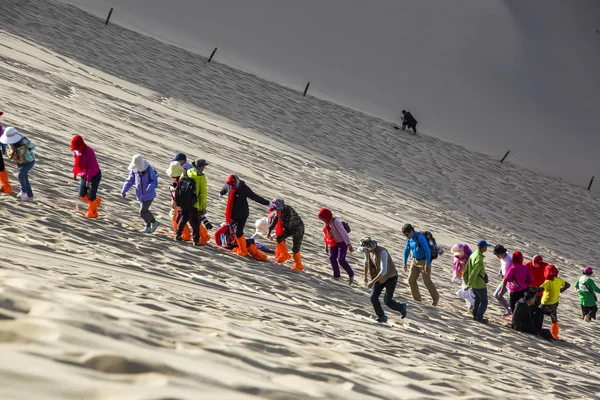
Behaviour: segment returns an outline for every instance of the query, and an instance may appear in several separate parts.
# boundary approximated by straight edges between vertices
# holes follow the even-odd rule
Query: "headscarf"
[[[453,274],[452,281],[460,280],[463,276],[467,261],[471,255],[473,253],[467,244],[458,243],[451,248],[451,252],[454,257],[453,270],[454,268]]]
[[[239,178],[236,174],[231,174],[226,181],[226,184],[229,185],[229,194],[226,208],[225,217],[225,221],[231,224],[232,222],[233,208],[235,199],[235,195],[237,191],[240,187],[241,182]]]
[[[330,210],[326,208],[322,208],[318,213],[318,217],[325,222],[323,228],[324,238],[324,242],[329,246],[336,246],[336,241],[332,231],[333,214]]]
[[[83,152],[87,149],[87,145],[85,143],[83,138],[79,135],[75,135],[71,141],[70,150],[74,152],[74,167],[73,169],[74,177],[77,177],[83,169],[84,167],[82,164],[82,156]]]
[[[546,268],[544,272],[544,276],[546,280],[554,280],[554,278],[558,276],[559,271],[558,270],[553,264],[549,264]]]
[[[524,258],[522,253],[518,251],[515,251],[512,256],[512,259],[513,265],[521,265],[523,264]]]
[[[270,202],[269,209],[270,210],[272,209],[276,211],[278,219],[276,226],[275,232],[276,236],[283,235],[285,231],[284,226],[282,220],[283,212],[285,208],[285,204],[283,199],[275,199]]]

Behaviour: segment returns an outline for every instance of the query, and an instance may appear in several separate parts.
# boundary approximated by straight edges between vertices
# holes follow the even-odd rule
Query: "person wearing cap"
[[[179,182],[186,176],[195,182],[196,201],[190,207],[182,207],[182,215],[176,233],[176,240],[183,241],[182,234],[188,221],[190,221],[192,228],[192,233],[194,245],[198,246],[206,244],[210,240],[210,236],[203,225],[201,225],[200,221],[206,213],[207,203],[207,179],[203,172],[205,168],[208,164],[206,160],[198,158],[192,164],[192,168],[185,170],[182,164],[183,172]]]
[[[477,244],[477,250],[470,255],[465,268],[463,277],[466,289],[472,289],[475,299],[473,309],[473,319],[478,322],[486,323],[489,321],[483,317],[488,305],[488,298],[487,287],[488,279],[485,266],[484,255],[490,245],[488,244],[486,240],[480,240]]]
[[[171,161],[175,161],[179,163],[182,169],[186,171],[192,168],[193,168],[193,163],[191,164],[187,162],[187,156],[183,153],[177,153]]]
[[[407,304],[399,302],[393,299],[394,292],[398,281],[398,276],[397,271],[391,256],[386,249],[378,245],[377,242],[369,237],[363,237],[360,241],[360,247],[356,250],[364,254],[364,280],[371,292],[370,299],[378,318],[378,323],[385,323],[388,319],[382,308],[379,298],[385,288],[384,304],[391,309],[400,313],[403,320],[407,313]],[[369,282],[369,275],[371,279]]]
[[[507,272],[513,265],[512,261],[512,257],[504,246],[499,244],[494,247],[493,253],[500,261],[499,276],[503,278],[506,276]],[[494,296],[503,308],[505,317],[511,315],[512,311],[509,303],[504,296],[506,292],[506,288],[503,284],[502,280],[494,293]]]
[[[225,222],[230,223],[235,231],[236,239],[238,245],[233,251],[238,255],[244,257],[248,255],[248,251],[244,235],[244,228],[249,215],[248,198],[262,205],[269,206],[270,202],[264,198],[254,193],[248,185],[235,174],[231,174],[227,179],[223,187],[220,192],[220,196],[228,195],[227,205],[225,212]]]
[[[559,336],[559,324],[557,316],[557,310],[559,303],[560,294],[570,287],[569,283],[558,277],[559,270],[553,265],[549,264],[545,270],[545,277],[546,279],[541,286],[544,290],[541,302],[541,308],[545,314],[551,317],[551,329],[552,336],[557,340]]]
[[[328,208],[323,208],[318,212],[318,217],[324,224],[323,231],[324,235],[325,249],[326,253],[329,253],[329,259],[332,267],[334,279],[340,279],[340,264],[349,276],[349,284],[352,285],[354,278],[354,272],[346,259],[348,251],[352,252],[353,250],[348,232],[347,231],[339,218],[334,217],[332,212]]]
[[[534,305],[537,294],[543,292],[543,289],[531,286],[527,288],[522,298],[516,303],[512,318],[511,328],[517,331],[530,334],[537,335],[544,338],[552,340],[553,338],[550,331],[547,329],[542,329],[543,319],[543,314],[539,308]]]
[[[435,286],[431,279],[431,251],[428,242],[424,235],[419,232],[415,231],[411,224],[405,224],[401,230],[406,239],[404,254],[404,270],[408,272],[408,257],[412,254],[410,273],[408,279],[408,283],[410,287],[412,295],[415,301],[421,301],[421,296],[417,280],[422,273],[424,283],[432,298],[432,305],[435,306],[439,303],[439,295]]]
[[[132,161],[128,167],[129,173],[121,192],[122,199],[126,199],[126,194],[132,186],[135,186],[136,198],[140,205],[139,215],[144,221],[144,228],[140,231],[143,233],[152,233],[157,229],[160,224],[155,218],[150,209],[152,203],[156,196],[156,189],[158,185],[158,174],[147,160],[140,154],[133,155]]]
[[[177,161],[172,161],[165,173],[173,179],[169,187],[171,198],[171,208],[170,215],[172,222],[173,230],[176,234],[182,214],[181,207],[177,206],[176,199],[176,191],[179,180],[183,173],[182,165]],[[181,236],[183,241],[191,241],[192,239],[191,233],[188,224],[186,224]]]
[[[416,127],[418,122],[414,117],[411,112],[404,110],[402,110],[402,130],[404,131],[406,127],[413,130],[416,135],[417,132]]]
[[[86,218],[94,218],[98,217],[98,208],[102,200],[97,195],[97,193],[102,176],[101,170],[94,151],[91,147],[86,144],[81,135],[76,135],[71,139],[70,151],[72,151],[74,156],[73,179],[75,180],[80,177],[79,187],[78,192],[80,199],[84,202],[88,203],[88,210],[86,214]]]
[[[545,280],[545,275],[544,277],[546,267],[550,264],[544,262],[542,256],[537,253],[530,261],[525,264],[529,269],[533,277],[533,283],[530,285],[538,287],[542,285]],[[539,307],[541,303],[543,292],[539,292],[536,297],[535,306]]]
[[[578,291],[584,321],[590,322],[592,319],[596,319],[596,315],[598,310],[597,304],[597,297],[595,293],[600,293],[600,290],[591,277],[593,273],[592,267],[588,266],[583,269],[583,275],[579,277],[575,285],[575,290]]]
[[[527,289],[533,282],[533,277],[529,269],[523,263],[523,256],[521,252],[515,251],[512,256],[512,261],[513,265],[508,269],[501,285],[501,291],[505,290],[508,285],[509,293],[509,304],[510,310],[514,310],[514,307],[517,301],[522,298]]]
[[[0,143],[8,145],[7,157],[18,165],[18,178],[20,185],[20,192],[16,197],[23,201],[33,201],[33,193],[31,184],[29,180],[29,173],[35,164],[35,154],[33,150],[36,148],[35,144],[22,135],[13,127],[6,127],[0,139]]]
[[[283,199],[274,199],[269,205],[269,210],[276,211],[269,228],[267,237],[271,237],[271,233],[275,228],[275,242],[276,240],[275,258],[278,263],[282,263],[290,258],[286,242],[287,237],[292,237],[292,251],[294,263],[292,269],[296,271],[302,271],[304,268],[302,263],[300,250],[305,231],[303,221],[294,208],[286,204]]]

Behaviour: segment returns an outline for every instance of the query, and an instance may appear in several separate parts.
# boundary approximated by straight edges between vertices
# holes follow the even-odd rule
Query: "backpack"
[[[342,224],[347,233],[350,233],[351,231],[351,229],[348,223],[344,221],[341,221]]]
[[[431,254],[431,260],[438,258],[438,249],[436,241],[431,232],[427,231],[423,231],[425,232],[419,232],[417,235],[423,235],[425,238],[429,246]],[[415,239],[418,248],[420,245],[419,241],[417,236]]]
[[[191,178],[186,173],[179,181],[175,191],[175,199],[176,205],[180,207],[185,209],[193,207],[197,200],[196,187],[195,181]]]

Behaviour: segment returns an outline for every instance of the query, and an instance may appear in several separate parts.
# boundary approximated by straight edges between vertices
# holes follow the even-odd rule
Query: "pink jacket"
[[[341,221],[337,218],[333,218],[331,225],[331,232],[336,242],[339,243],[343,242],[347,245],[350,245],[350,238],[348,234]]]
[[[88,145],[81,155],[79,175],[87,181],[91,181],[93,177],[94,177],[100,172],[100,168],[93,149]]]

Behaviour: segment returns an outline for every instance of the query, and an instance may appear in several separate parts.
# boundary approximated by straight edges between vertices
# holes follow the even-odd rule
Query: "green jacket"
[[[199,173],[196,168],[190,168],[187,172],[188,177],[195,181],[197,200],[194,206],[197,210],[206,210],[207,204],[207,181],[206,177],[203,173]]]
[[[483,289],[487,287],[487,285],[484,279],[486,273],[484,260],[485,256],[478,251],[474,251],[471,255],[468,260],[465,268],[463,277],[466,287],[474,289]]]
[[[586,275],[581,275],[575,284],[575,288],[579,291],[579,297],[581,305],[588,307],[593,307],[596,303],[596,297],[594,292],[600,293],[600,288],[597,287],[595,283],[590,277]]]

